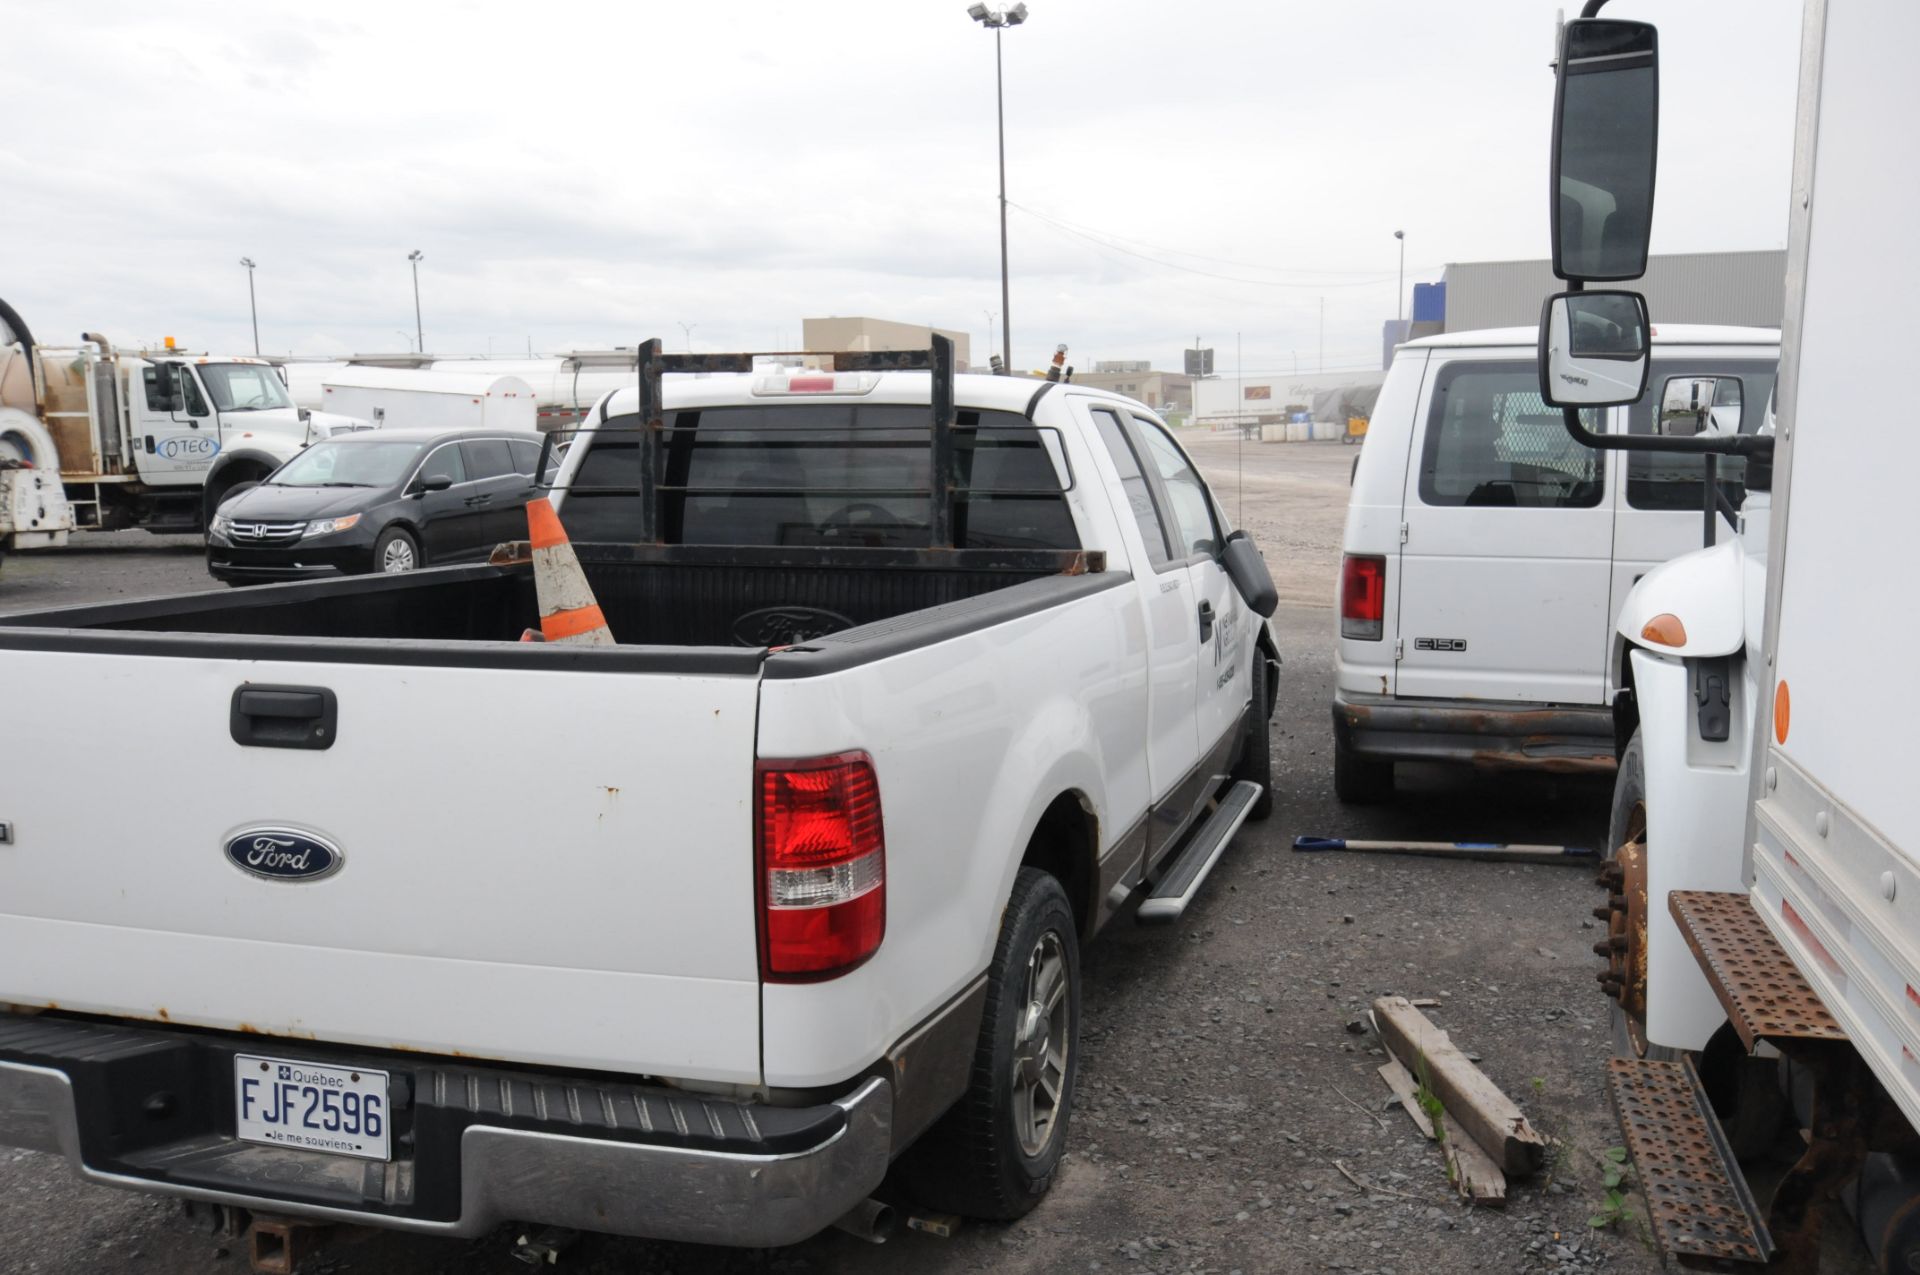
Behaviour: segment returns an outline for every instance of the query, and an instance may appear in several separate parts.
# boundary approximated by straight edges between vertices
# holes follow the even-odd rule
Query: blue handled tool
[[[1300,836],[1294,839],[1293,848],[1296,852],[1344,851],[1432,856],[1497,862],[1590,863],[1598,859],[1598,853],[1589,847],[1461,841],[1449,842],[1425,841],[1390,841]]]

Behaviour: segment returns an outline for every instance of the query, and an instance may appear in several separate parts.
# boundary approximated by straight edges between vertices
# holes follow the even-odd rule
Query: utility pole
[[[1396,299],[1396,323],[1404,322],[1404,305],[1405,295],[1404,282],[1405,234],[1403,230],[1396,229],[1393,233],[1399,244],[1399,269]]]
[[[254,271],[257,264],[249,257],[242,257],[239,262],[248,272],[249,295],[255,355],[261,354],[257,315],[257,303],[254,285]]]
[[[1319,301],[1319,348],[1317,370],[1324,374],[1324,296]]]
[[[1004,364],[1009,373],[1013,370],[1010,333],[1010,288],[1009,277],[1004,112],[1004,87],[1002,45],[1002,34],[1005,28],[1022,24],[1028,17],[1027,5],[1022,1],[1003,11],[990,10],[984,3],[971,4],[968,9],[969,16],[994,31],[996,72],[996,111],[998,151],[1002,293],[1001,328]]]
[[[409,254],[408,259],[412,265],[413,283],[416,308],[416,353],[424,353],[424,342],[422,325],[418,275],[418,266],[423,257],[423,252],[416,249]]]

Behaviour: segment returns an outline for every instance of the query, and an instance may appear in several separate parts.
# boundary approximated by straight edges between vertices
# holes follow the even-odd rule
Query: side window
[[[1117,416],[1109,410],[1094,409],[1091,414],[1121,477],[1122,485],[1144,541],[1150,562],[1156,569],[1165,565],[1171,560],[1167,539],[1148,483]]]
[[[183,393],[185,409],[189,415],[196,417],[205,417],[211,414],[206,400],[203,394],[197,377],[187,365],[181,365],[179,372],[179,383]]]
[[[1773,360],[1685,362],[1655,359],[1650,372],[1647,393],[1627,410],[1629,435],[1647,435],[1655,432],[1654,418],[1664,386],[1670,378],[1693,376],[1738,377],[1738,383],[1723,378],[1715,390],[1714,416],[1737,416],[1739,432],[1751,434],[1762,425],[1775,382],[1778,364]],[[1697,455],[1628,451],[1626,493],[1628,506],[1634,509],[1697,512],[1703,507],[1704,458]],[[1720,457],[1717,471],[1723,490],[1736,506],[1744,496],[1745,457]]]
[[[1546,406],[1539,393],[1537,369],[1532,363],[1457,362],[1442,367],[1437,375],[1422,453],[1418,495],[1429,506],[1556,508],[1592,508],[1601,502],[1604,484],[1601,453],[1575,443],[1566,432],[1560,410]],[[1598,412],[1587,408],[1582,416],[1589,429],[1600,430]]]
[[[1156,423],[1135,416],[1136,424],[1170,499],[1180,541],[1179,557],[1184,558],[1199,554],[1210,555],[1217,551],[1219,538],[1203,481],[1177,446]]]
[[[514,472],[513,461],[505,439],[466,440],[459,444],[462,460],[469,478],[479,480],[501,477]]]
[[[530,477],[536,474],[541,449],[540,445],[529,441],[511,440],[508,444],[513,463],[513,471]]]
[[[439,474],[447,474],[455,485],[467,481],[467,476],[460,453],[460,444],[450,443],[441,446],[430,453],[418,472],[421,477],[430,477]]]

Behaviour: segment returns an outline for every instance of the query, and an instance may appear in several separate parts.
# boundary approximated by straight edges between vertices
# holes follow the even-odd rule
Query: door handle
[[[488,493],[487,495],[479,495],[466,498],[464,503],[469,506],[475,506],[489,504],[494,497]]]
[[[235,688],[230,705],[230,731],[235,742],[244,746],[323,750],[331,747],[337,734],[337,699],[329,688],[301,686],[253,684]]]
[[[1215,613],[1210,601],[1202,600],[1199,604],[1198,611],[1200,631],[1200,639],[1203,643],[1211,639],[1214,625]]]

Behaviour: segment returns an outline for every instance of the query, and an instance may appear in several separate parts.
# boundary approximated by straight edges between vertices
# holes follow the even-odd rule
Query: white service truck
[[[1920,195],[1920,170],[1886,147],[1885,124],[1920,105],[1905,55],[1920,44],[1920,7],[1907,0],[1807,0],[1804,20],[1781,358],[1771,422],[1757,434],[1736,434],[1726,407],[1747,392],[1736,375],[1703,374],[1662,388],[1662,438],[1632,440],[1632,447],[1709,457],[1702,549],[1649,570],[1622,607],[1617,630],[1632,652],[1612,821],[1601,978],[1619,1029],[1609,1081],[1661,1246],[1685,1263],[1768,1263],[1794,1273],[1818,1268],[1822,1230],[1844,1203],[1882,1272],[1920,1271],[1920,787],[1905,768],[1909,724],[1920,714],[1920,673],[1904,652],[1916,615],[1905,503],[1920,462],[1920,436],[1903,417],[1859,400],[1859,389],[1905,364],[1904,328],[1885,322],[1884,301],[1920,284],[1920,254],[1907,223]],[[1554,263],[1571,290],[1549,299],[1541,322],[1541,389],[1575,439],[1599,447],[1625,443],[1585,432],[1577,410],[1638,398],[1648,375],[1649,313],[1638,293],[1586,289],[1585,283],[1634,280],[1644,269],[1656,147],[1656,33],[1647,23],[1594,17],[1603,0],[1592,0],[1562,35],[1554,144]],[[1783,1140],[1796,1158],[1763,1198],[1748,1187],[1746,1167]],[[1745,496],[1737,508],[1716,490],[1713,465],[1724,456],[1745,457]]]
[[[538,613],[531,565],[524,559],[0,617],[0,677],[23,720],[86,720],[111,709],[124,757],[81,730],[0,734],[0,1143],[59,1153],[89,1180],[268,1212],[471,1237],[505,1220],[744,1246],[791,1243],[847,1216],[874,1226],[869,1197],[895,1162],[916,1197],[939,1210],[1006,1219],[1028,1211],[1050,1184],[1065,1142],[1080,1052],[1080,946],[1118,914],[1170,922],[1192,901],[1241,822],[1269,808],[1273,582],[1162,422],[1136,401],[1047,379],[955,374],[950,341],[924,354],[836,355],[837,371],[755,374],[750,355],[643,355],[639,383],[597,404],[560,467],[553,497],[616,645],[516,642]],[[103,803],[75,784],[105,767],[136,788]]]
[[[71,530],[143,528],[156,533],[197,532],[235,485],[257,481],[318,437],[358,424],[348,418],[294,407],[275,368],[260,358],[196,355],[177,350],[121,352],[101,334],[87,333],[76,348],[41,347],[17,312],[0,301],[0,550],[61,545]]]

